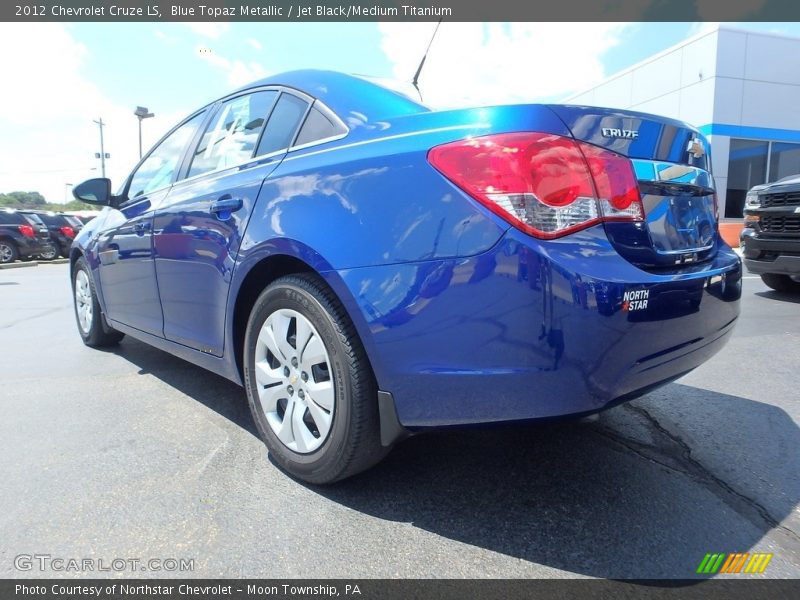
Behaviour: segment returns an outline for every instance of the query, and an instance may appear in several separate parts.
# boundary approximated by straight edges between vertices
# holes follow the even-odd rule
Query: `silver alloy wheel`
[[[90,284],[87,273],[82,269],[77,272],[75,283],[75,294],[76,310],[81,331],[85,334],[89,333],[91,328],[93,313],[93,302]]]
[[[281,442],[292,451],[302,454],[310,453],[318,449],[326,440],[330,432],[335,410],[335,391],[332,370],[328,352],[320,335],[308,319],[292,309],[279,309],[268,316],[261,329],[256,344],[254,369],[260,402],[269,426]]]
[[[13,252],[11,247],[6,243],[0,242],[0,263],[6,263],[10,262],[13,256]]]

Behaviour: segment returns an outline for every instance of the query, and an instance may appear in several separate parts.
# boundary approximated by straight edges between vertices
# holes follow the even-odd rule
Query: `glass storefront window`
[[[769,182],[773,182],[788,176],[800,174],[800,144],[780,142],[772,142],[769,171]]]
[[[746,192],[754,186],[765,183],[766,179],[769,142],[738,139],[730,139],[730,146],[727,187],[724,217],[729,218],[742,218]]]

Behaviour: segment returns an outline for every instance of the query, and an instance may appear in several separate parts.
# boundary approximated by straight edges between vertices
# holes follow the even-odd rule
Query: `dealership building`
[[[720,215],[727,219],[740,221],[746,193],[750,187],[800,172],[800,38],[723,27],[693,37],[610,77],[597,85],[566,99],[568,103],[636,110],[683,120],[695,126],[710,139],[712,163],[720,201]]]

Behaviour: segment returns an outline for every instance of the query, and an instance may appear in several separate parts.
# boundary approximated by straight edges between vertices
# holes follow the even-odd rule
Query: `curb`
[[[44,264],[66,264],[70,262],[69,258],[60,258],[49,261],[48,261]]]
[[[4,264],[0,264],[0,270],[21,268],[34,267],[40,266],[37,261],[31,261],[29,262],[17,262]]]

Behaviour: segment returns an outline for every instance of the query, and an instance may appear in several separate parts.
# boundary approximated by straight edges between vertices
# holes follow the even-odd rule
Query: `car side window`
[[[301,121],[307,110],[308,102],[298,97],[288,93],[282,93],[279,98],[270,116],[257,150],[256,157],[280,150],[286,149],[291,145]]]
[[[19,213],[2,211],[0,214],[0,224],[25,224],[26,222]]]
[[[294,145],[299,146],[316,141],[341,135],[347,132],[346,128],[342,125],[333,121],[323,112],[317,108],[315,103],[309,112],[301,128]]]
[[[152,151],[131,177],[127,195],[130,200],[144,196],[171,183],[174,175],[178,168],[185,148],[191,140],[202,121],[204,113],[200,113],[179,126]]]
[[[234,98],[222,104],[205,132],[193,154],[191,165],[187,176],[191,177],[244,162],[251,158],[266,119],[279,92],[272,90],[266,90]]]

